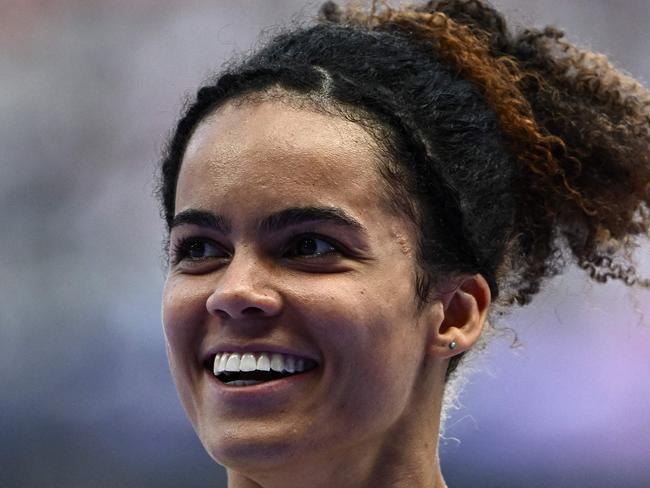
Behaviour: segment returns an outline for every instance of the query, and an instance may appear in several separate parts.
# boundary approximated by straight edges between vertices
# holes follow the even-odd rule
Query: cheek
[[[386,426],[404,409],[415,380],[420,362],[423,343],[422,331],[418,324],[414,311],[415,305],[406,273],[407,278],[390,280],[375,278],[361,283],[356,279],[338,280],[308,290],[311,296],[308,312],[314,322],[315,332],[319,337],[324,356],[330,363],[327,369],[330,398],[342,425],[363,425],[367,427],[371,423]]]
[[[192,370],[198,363],[194,360],[196,356],[197,346],[200,342],[203,331],[206,314],[205,310],[206,297],[201,286],[196,286],[188,282],[187,278],[175,277],[170,277],[165,284],[162,301],[162,319],[168,354],[171,369],[174,379],[178,381],[179,377],[191,374]]]
[[[165,284],[162,300],[162,315],[168,359],[171,373],[181,401],[192,423],[197,426],[199,408],[197,402],[196,387],[203,370],[196,353],[202,337],[205,320],[205,310],[206,296],[202,291],[202,287],[197,284],[188,282],[188,278],[170,276]]]
[[[200,283],[190,283],[187,277],[172,277],[167,278],[163,292],[162,303],[162,319],[165,333],[169,346],[173,349],[197,334],[197,326],[203,319],[206,313],[206,309],[207,291],[202,290]]]

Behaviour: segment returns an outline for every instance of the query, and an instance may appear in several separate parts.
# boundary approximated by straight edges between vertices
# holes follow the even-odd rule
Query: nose
[[[223,318],[231,318],[235,319],[246,318],[272,316],[279,314],[282,308],[282,299],[277,290],[271,285],[274,281],[272,270],[265,268],[259,261],[251,257],[235,256],[220,276],[213,291],[206,301],[206,308],[210,314]]]

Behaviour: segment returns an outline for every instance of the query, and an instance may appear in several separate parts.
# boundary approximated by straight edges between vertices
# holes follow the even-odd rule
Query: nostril
[[[217,309],[213,312],[216,314],[222,319],[226,319],[231,316],[226,312],[227,311]]]
[[[263,314],[264,312],[261,308],[252,306],[251,307],[247,307],[241,311],[242,315],[256,315]]]
[[[251,306],[245,308],[241,310],[239,316],[256,316],[265,314],[263,310],[258,307]],[[220,318],[225,319],[232,317],[237,317],[237,314],[232,314],[225,310],[221,309],[216,309],[213,313],[218,315]]]

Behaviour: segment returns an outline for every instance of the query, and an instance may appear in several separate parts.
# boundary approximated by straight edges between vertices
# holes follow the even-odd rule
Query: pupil
[[[307,238],[302,240],[300,247],[300,252],[304,254],[312,254],[316,252],[317,248],[316,243],[314,239]]]
[[[199,242],[195,242],[190,245],[189,253],[191,258],[199,258],[203,256],[204,246],[204,244]]]

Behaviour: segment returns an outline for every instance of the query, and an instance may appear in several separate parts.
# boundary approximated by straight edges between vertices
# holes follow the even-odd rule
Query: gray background
[[[0,1],[0,389],[0,487],[224,487],[224,473],[205,455],[182,412],[167,370],[159,315],[163,274],[160,258],[161,221],[151,195],[153,171],[164,141],[181,108],[184,94],[188,94],[235,51],[249,49],[262,29],[312,15],[319,2],[293,1],[64,1]],[[602,286],[589,283],[575,268],[547,285],[543,293],[508,322],[518,331],[525,347],[514,352],[505,340],[495,344],[463,396],[463,408],[454,413],[442,445],[443,470],[451,487],[650,487],[649,292],[632,292],[617,284]],[[494,3],[521,25],[555,23],[567,29],[571,38],[611,56],[620,67],[647,81],[650,1],[562,0],[501,0]],[[646,242],[639,252],[642,259],[650,248]],[[641,260],[646,277],[650,266]]]

